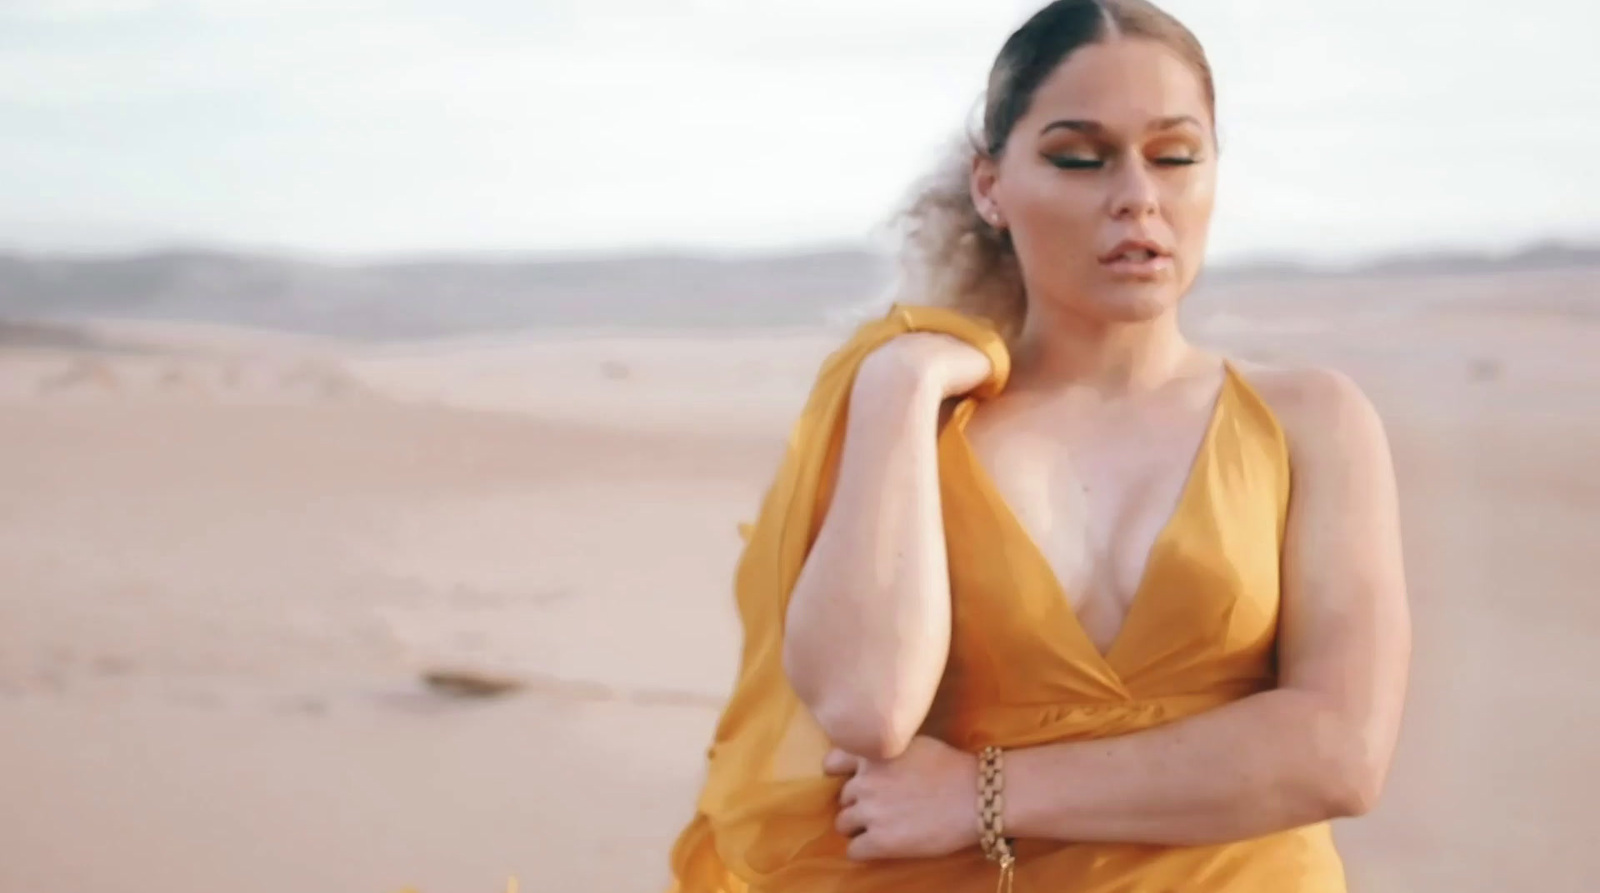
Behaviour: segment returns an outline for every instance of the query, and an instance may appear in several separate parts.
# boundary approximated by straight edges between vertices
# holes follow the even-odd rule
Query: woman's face
[[[1026,115],[1016,123],[998,163],[981,157],[974,169],[973,191],[980,213],[1009,230],[1019,259],[1031,308],[1038,309],[1043,302],[1070,313],[1106,322],[1134,322],[1153,318],[1174,308],[1196,277],[1204,255],[1216,181],[1215,139],[1202,81],[1186,62],[1161,44],[1139,39],[1119,39],[1080,47],[1039,86]]]

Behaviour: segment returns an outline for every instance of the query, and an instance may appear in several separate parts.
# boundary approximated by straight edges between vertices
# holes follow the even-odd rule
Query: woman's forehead
[[[1204,122],[1211,118],[1202,77],[1188,61],[1163,44],[1150,40],[1121,39],[1087,45],[1076,50],[1041,83],[1019,125],[1027,127],[1036,135],[1055,120],[1092,121],[1112,131],[1143,130],[1153,122],[1188,117]]]

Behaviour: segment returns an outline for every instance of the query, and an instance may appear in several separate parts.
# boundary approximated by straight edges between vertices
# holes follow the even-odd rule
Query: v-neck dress
[[[986,386],[958,403],[938,435],[939,475],[952,598],[952,631],[948,664],[923,731],[970,752],[991,744],[1011,748],[1129,734],[1203,712],[1274,686],[1281,554],[1291,482],[1285,436],[1269,407],[1230,363],[1174,510],[1155,540],[1123,625],[1107,652],[1097,650],[1043,554],[1004,499],[967,441],[966,425],[983,401],[1002,390],[1010,362],[997,335],[983,323],[952,311],[897,305],[888,317],[863,327],[827,364],[790,443],[790,455],[765,503],[741,563],[740,605],[747,638],[740,680],[721,722],[697,816],[679,838],[672,857],[675,893],[990,893],[996,872],[975,847],[943,858],[859,863],[844,858],[847,840],[833,829],[840,781],[820,772],[828,743],[781,676],[781,608],[822,515],[840,449],[854,364],[882,342],[904,331],[942,331],[988,351],[997,373]],[[1020,839],[1014,884],[1017,893],[1245,893],[1343,893],[1344,871],[1325,823],[1227,844],[1189,847]],[[778,559],[775,573],[758,573],[764,555]],[[764,597],[777,608],[754,610],[747,596]]]

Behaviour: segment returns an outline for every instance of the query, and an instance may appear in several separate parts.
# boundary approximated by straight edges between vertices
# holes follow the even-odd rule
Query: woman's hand
[[[911,332],[893,337],[866,357],[857,372],[858,381],[867,382],[869,387],[884,386],[922,391],[943,399],[962,395],[976,388],[993,374],[992,363],[983,351],[957,337],[937,332]]]
[[[840,792],[841,810],[835,825],[839,832],[852,838],[847,851],[849,858],[863,860],[945,856],[978,843],[979,833],[977,810],[978,772],[976,757],[930,737],[917,736],[902,755],[887,761],[874,761],[835,749],[824,759],[824,771],[835,776],[852,776]]]

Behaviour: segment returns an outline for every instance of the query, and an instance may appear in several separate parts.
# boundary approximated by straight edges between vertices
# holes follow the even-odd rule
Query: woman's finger
[[[860,758],[839,749],[832,749],[825,756],[823,763],[823,769],[826,774],[836,776],[853,774],[857,769],[860,763]]]
[[[848,859],[856,861],[866,861],[881,858],[881,848],[876,840],[870,832],[859,834],[852,838],[847,846],[846,855]]]
[[[836,818],[835,827],[840,834],[848,837],[852,837],[865,831],[866,823],[859,807],[848,807],[841,810]]]
[[[860,797],[860,789],[862,779],[860,775],[855,775],[842,786],[839,795],[839,804],[843,807],[849,807],[857,803]]]

